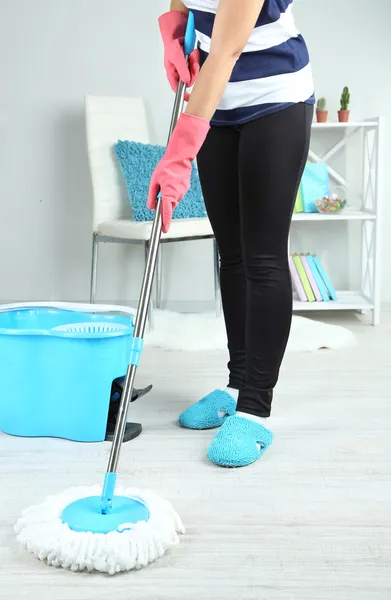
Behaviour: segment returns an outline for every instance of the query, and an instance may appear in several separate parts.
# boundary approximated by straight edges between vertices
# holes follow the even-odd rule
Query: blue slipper
[[[240,467],[249,465],[259,459],[266,450],[271,445],[273,438],[273,433],[263,426],[255,422],[239,416],[232,416],[227,419],[222,427],[215,437],[208,451],[208,458],[217,465],[227,467]]]
[[[195,429],[211,429],[221,426],[230,415],[234,415],[236,411],[236,403],[233,397],[223,390],[217,389],[203,398],[198,402],[187,409],[179,416],[179,423],[186,428]]]

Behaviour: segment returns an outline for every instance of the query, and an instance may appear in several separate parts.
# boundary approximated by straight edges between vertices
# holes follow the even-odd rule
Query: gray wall
[[[161,47],[156,21],[158,14],[166,9],[169,0],[152,0],[142,3],[131,0],[2,0],[0,4],[0,57],[1,65],[0,124],[0,199],[1,203],[0,268],[0,301],[45,299],[84,300],[88,298],[90,257],[91,201],[84,136],[83,99],[85,94],[144,96],[150,112],[153,141],[164,143],[171,108],[172,96],[164,76]],[[389,33],[391,6],[389,0],[376,0],[371,7],[365,0],[296,0],[297,23],[305,35],[311,51],[318,92],[327,95],[331,112],[336,112],[341,89],[346,83],[351,87],[353,119],[381,114],[390,117],[391,77],[391,37]],[[167,248],[165,254],[165,299],[172,301],[209,301],[213,300],[211,246],[206,242]],[[133,300],[137,297],[143,257],[138,249],[106,248],[102,254],[98,294],[100,300],[115,301]],[[387,260],[383,261],[383,289],[385,301],[391,301],[391,271]],[[391,182],[386,177],[384,231],[390,231],[391,219],[390,200]],[[333,264],[333,277],[343,285],[347,278],[340,260]],[[331,231],[323,229],[316,242],[330,245]],[[390,255],[390,235],[384,235],[384,257]],[[388,123],[387,162],[391,158],[390,127]]]

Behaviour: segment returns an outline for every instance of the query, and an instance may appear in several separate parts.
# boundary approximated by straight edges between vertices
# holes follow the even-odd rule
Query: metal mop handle
[[[135,377],[141,354],[149,304],[150,300],[162,229],[161,203],[162,199],[159,193],[155,215],[153,221],[149,246],[149,250],[142,285],[132,341],[131,356],[119,408],[113,440],[106,474],[102,494],[102,514],[110,513],[116,480],[116,473],[125,430],[127,413],[134,385]],[[176,94],[168,137],[168,141],[174,130],[175,126],[183,107],[186,85],[180,82]],[[195,42],[194,15],[190,12],[187,25],[184,43],[184,49],[186,60],[194,48]]]

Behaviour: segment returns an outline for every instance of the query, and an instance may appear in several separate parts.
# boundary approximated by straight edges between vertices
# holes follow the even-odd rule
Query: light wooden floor
[[[108,445],[82,445],[59,440],[17,439],[0,434],[0,598],[74,600],[138,599],[142,600],[389,600],[391,593],[391,315],[378,330],[350,319],[361,345],[347,352],[331,353],[324,351],[309,355],[287,355],[275,401],[274,426],[276,441],[260,462],[243,470],[221,470],[207,462],[206,451],[214,432],[190,432],[176,427],[176,416],[186,405],[224,380],[224,355],[173,354],[147,349],[137,383],[154,383],[154,392],[131,408],[131,417],[144,423],[144,435],[124,447],[120,468],[123,481],[156,491],[172,501],[189,529],[182,545],[143,571],[109,578],[100,575],[74,574],[46,566],[19,549],[11,529],[22,508],[73,485],[100,483],[106,466]]]

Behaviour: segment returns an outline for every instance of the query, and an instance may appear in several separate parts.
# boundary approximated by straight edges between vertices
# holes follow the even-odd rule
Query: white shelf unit
[[[294,213],[292,227],[295,222],[323,222],[334,223],[344,221],[357,221],[362,228],[360,265],[361,277],[361,289],[337,291],[338,301],[320,302],[304,302],[294,299],[294,311],[332,311],[339,310],[372,311],[372,325],[378,325],[380,321],[380,268],[382,201],[382,187],[383,125],[381,116],[366,121],[343,123],[312,123],[312,140],[323,131],[342,130],[342,134],[335,137],[330,148],[320,155],[310,149],[309,158],[312,162],[322,162],[328,165],[330,178],[338,185],[349,191],[349,183],[344,176],[330,165],[330,160],[347,149],[347,142],[360,132],[363,144],[363,164],[358,167],[362,172],[362,190],[354,208],[348,206],[339,215],[328,215],[316,213]],[[310,250],[316,252],[316,248]]]

